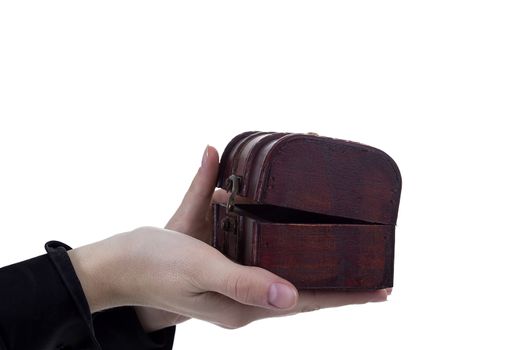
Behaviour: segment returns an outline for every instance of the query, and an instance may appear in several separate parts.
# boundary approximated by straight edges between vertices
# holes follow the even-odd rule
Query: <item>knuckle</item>
[[[249,285],[247,285],[242,277],[235,274],[231,274],[227,280],[227,290],[229,295],[233,296],[234,299],[239,300],[246,300],[249,295]]]

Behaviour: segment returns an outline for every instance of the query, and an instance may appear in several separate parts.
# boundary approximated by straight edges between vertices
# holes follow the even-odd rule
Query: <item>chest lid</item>
[[[263,204],[379,224],[396,224],[401,188],[401,175],[395,162],[385,152],[372,147],[354,142],[308,134],[265,132],[250,131],[238,135],[231,140],[221,157],[217,186],[232,192],[231,176],[235,175],[238,180],[236,186],[237,194],[256,204]]]

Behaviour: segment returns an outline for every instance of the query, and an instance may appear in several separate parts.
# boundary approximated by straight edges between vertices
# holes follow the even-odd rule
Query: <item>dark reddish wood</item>
[[[271,204],[332,215],[356,218],[376,223],[395,224],[401,189],[401,178],[397,165],[386,153],[375,148],[358,143],[311,135],[278,133],[246,132],[233,139],[227,147],[222,157],[218,186],[224,188],[226,179],[232,174],[240,175],[243,179],[241,195],[260,203]]]
[[[218,182],[219,187],[226,188],[226,178],[233,174],[241,177],[240,199],[261,208],[266,205],[263,216],[252,209],[247,211],[238,206],[234,212],[227,215],[224,206],[214,205],[214,228],[213,245],[231,259],[243,264],[263,267],[289,280],[300,289],[375,289],[393,286],[394,235],[401,189],[401,177],[395,162],[385,153],[377,149],[357,143],[312,135],[281,133],[247,132],[236,136],[226,148],[221,158]],[[288,210],[291,209],[301,210],[298,215]]]

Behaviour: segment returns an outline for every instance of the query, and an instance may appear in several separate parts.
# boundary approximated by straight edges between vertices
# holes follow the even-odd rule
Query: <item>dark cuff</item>
[[[135,307],[120,307],[95,313],[93,317],[96,337],[104,350],[115,349],[140,350],[145,349],[166,350],[172,350],[175,331],[175,326],[167,328],[151,333],[145,333],[135,311]]]
[[[91,315],[83,290],[67,253],[70,247],[60,242],[50,241],[45,246],[48,255],[43,255],[5,267],[0,268],[0,349],[13,350],[107,350],[116,349],[137,350],[172,349],[175,326],[149,334],[145,333],[138,319],[133,307],[120,307]]]
[[[5,348],[9,350],[54,349],[101,349],[95,339],[92,327],[91,318],[78,278],[75,283],[70,283],[76,276],[64,248],[56,251],[50,246],[51,254],[43,255],[24,261],[0,269],[0,337]],[[68,275],[65,280],[61,273]]]

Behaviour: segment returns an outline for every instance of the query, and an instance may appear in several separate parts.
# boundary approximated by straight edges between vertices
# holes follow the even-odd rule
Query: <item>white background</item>
[[[178,205],[199,163],[206,143],[223,150],[230,138],[245,130],[309,132],[361,142],[383,149],[396,160],[404,178],[398,223],[394,291],[388,302],[318,311],[295,316],[259,321],[234,331],[192,320],[177,327],[176,349],[286,349],[484,348],[523,349],[524,277],[524,127],[520,124],[525,115],[525,13],[522,1],[453,1],[178,1],[1,2],[0,15],[0,266],[42,254],[45,241],[57,238],[75,247],[144,225],[163,226]]]

